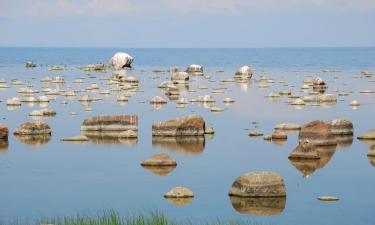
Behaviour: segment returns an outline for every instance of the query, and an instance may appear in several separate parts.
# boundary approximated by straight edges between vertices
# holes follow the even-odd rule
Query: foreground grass
[[[33,224],[44,225],[48,224],[61,225],[193,225],[197,224],[208,225],[254,225],[259,224],[254,222],[234,221],[225,221],[215,220],[208,222],[177,221],[177,220],[168,218],[163,214],[158,212],[125,216],[120,216],[120,214],[113,210],[109,210],[99,214],[92,216],[80,214],[72,217],[59,217],[47,219],[43,219]],[[25,224],[16,223],[19,225],[23,225]]]

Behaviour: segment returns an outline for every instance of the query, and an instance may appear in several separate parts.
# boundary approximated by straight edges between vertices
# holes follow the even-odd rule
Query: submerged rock
[[[168,155],[164,153],[158,153],[145,160],[140,164],[143,166],[153,166],[157,167],[168,166],[177,166],[177,164],[175,160]]]
[[[152,135],[155,136],[197,136],[204,135],[205,129],[205,123],[204,119],[200,116],[197,116],[194,115],[190,116],[182,117],[166,121],[158,122],[153,124],[152,127]]]
[[[8,127],[4,126],[6,125],[0,124],[0,139],[4,140],[5,138],[5,140],[8,139],[9,130]]]
[[[305,140],[315,145],[337,145],[337,142],[334,135],[331,130],[329,126],[323,121],[316,120],[305,125],[304,125],[299,133],[299,138],[300,142],[305,142]]]
[[[135,115],[108,115],[104,116],[97,116],[87,119],[85,119],[81,127],[81,131],[126,131],[130,130],[137,131],[138,129],[138,117]]]
[[[253,172],[247,173],[242,175],[235,180],[229,192],[229,196],[250,197],[286,197],[286,192],[285,185],[283,179],[279,174],[272,172]]]
[[[188,188],[184,187],[174,187],[168,192],[163,196],[166,198],[190,198],[194,197],[194,193]]]
[[[124,53],[118,52],[120,53],[116,53],[109,61],[109,64],[115,68],[117,70],[121,69],[125,67],[126,67],[130,68],[132,63],[134,59],[135,58],[126,53]]]
[[[38,121],[34,122],[29,122],[22,124],[14,131],[14,135],[51,135],[52,131],[50,127],[47,123]]]

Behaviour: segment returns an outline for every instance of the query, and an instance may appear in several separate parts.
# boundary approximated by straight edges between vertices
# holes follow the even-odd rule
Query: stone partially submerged
[[[143,166],[153,166],[157,167],[170,166],[177,166],[177,164],[175,160],[168,155],[164,153],[158,153],[145,160],[140,164]]]
[[[188,188],[184,187],[174,187],[163,196],[166,198],[190,198],[194,197],[194,193]]]
[[[34,122],[29,122],[21,124],[14,132],[14,135],[51,135],[52,131],[50,127],[47,123],[38,121]]]
[[[238,69],[235,73],[235,79],[251,79],[253,74],[253,71],[251,67],[247,66],[242,66],[242,67]]]
[[[109,64],[115,68],[113,69],[119,70],[126,67],[129,68],[131,68],[131,65],[134,59],[135,58],[126,53],[118,52],[120,53],[116,53],[109,61]]]
[[[187,73],[198,74],[203,74],[203,67],[201,65],[191,64],[193,65],[188,66],[186,70]]]
[[[192,116],[187,116],[174,119],[155,123],[152,126],[152,135],[155,136],[203,136],[205,131],[205,123],[204,119],[200,116],[190,115]]]
[[[248,197],[286,197],[286,191],[284,181],[282,177],[278,174],[273,172],[253,172],[247,173],[242,175],[235,180],[229,192],[229,196]]]
[[[360,135],[358,138],[358,139],[363,140],[375,140],[375,129],[373,129],[369,131]]]
[[[337,145],[337,141],[336,141],[335,137],[330,128],[324,121],[317,120],[307,124],[302,127],[300,132],[299,133],[299,138],[300,142],[305,142],[306,140],[312,144],[325,146],[326,145]]]
[[[334,135],[353,135],[353,123],[347,119],[334,119],[336,120],[331,120],[326,122],[326,123],[329,127]]]
[[[315,145],[307,141],[307,142],[300,143],[291,153],[288,158],[291,159],[320,159],[320,153],[317,151],[316,150]]]

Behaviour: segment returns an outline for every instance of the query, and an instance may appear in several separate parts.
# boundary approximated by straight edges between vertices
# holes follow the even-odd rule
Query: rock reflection
[[[8,147],[9,147],[9,143],[8,140],[0,140],[0,153],[7,153]]]
[[[156,147],[166,148],[172,151],[176,152],[180,152],[188,154],[192,154],[196,155],[202,153],[205,147],[205,137],[203,136],[199,136],[177,137],[169,137],[157,136],[153,136],[152,139],[152,145]]]
[[[89,141],[95,144],[126,144],[130,146],[135,145],[137,144],[138,140],[137,138],[119,138],[119,133],[118,131],[114,131],[102,132],[93,131],[87,132],[81,132],[81,134],[85,136],[89,139]]]
[[[318,151],[320,156],[320,159],[289,159],[292,165],[303,174],[304,177],[307,177],[311,175],[318,169],[323,169],[329,162],[334,154],[336,150],[336,146],[316,146],[314,151]]]
[[[190,204],[193,200],[194,199],[190,197],[188,198],[165,198],[170,204],[178,206],[184,206]]]
[[[347,148],[351,146],[353,142],[353,135],[335,135],[335,137],[337,141],[338,147],[341,148]]]
[[[165,176],[174,171],[176,167],[177,166],[141,166],[144,168],[148,170],[156,175],[161,176]]]
[[[15,138],[21,142],[28,145],[32,145],[36,147],[41,147],[47,144],[51,139],[51,135],[15,135]]]
[[[234,196],[230,196],[230,200],[234,209],[238,212],[242,214],[252,215],[265,216],[273,216],[278,215],[282,213],[285,207],[286,203],[286,198],[284,197],[271,197],[263,198],[265,197],[258,198],[238,197]]]

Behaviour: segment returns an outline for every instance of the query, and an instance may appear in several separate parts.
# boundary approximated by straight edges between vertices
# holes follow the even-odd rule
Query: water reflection
[[[201,154],[203,151],[205,147],[205,137],[203,136],[175,137],[171,137],[153,136],[152,139],[152,145],[155,147],[167,148],[168,149],[175,152],[180,152],[188,154]]]
[[[36,147],[41,147],[47,144],[51,139],[51,135],[15,135],[15,138],[21,142],[28,145],[32,145]]]
[[[8,140],[1,140],[0,138],[0,153],[7,153],[8,147],[9,147],[9,143]]]
[[[296,169],[302,173],[304,177],[307,177],[311,175],[318,169],[323,169],[329,162],[334,154],[336,150],[336,146],[317,146],[313,149],[318,152],[320,156],[320,159],[292,159],[294,158],[289,159],[291,163]]]
[[[95,144],[125,144],[130,146],[135,145],[137,144],[138,140],[137,138],[119,138],[119,132],[117,131],[108,131],[104,132],[92,131],[88,132],[86,131],[80,133],[85,136],[89,139],[89,141]]]
[[[161,176],[165,176],[174,171],[176,167],[177,166],[141,166],[144,168],[148,170],[156,175]]]
[[[335,135],[336,140],[339,148],[347,148],[351,146],[353,142],[354,138],[353,135]]]
[[[190,204],[193,200],[193,198],[189,197],[187,198],[165,198],[170,204],[178,206],[184,206]]]
[[[263,198],[265,197],[258,198],[238,197],[234,196],[230,196],[230,200],[234,209],[238,212],[242,214],[252,215],[265,216],[273,216],[278,215],[282,213],[285,207],[286,203],[286,198],[284,197],[271,197]]]

